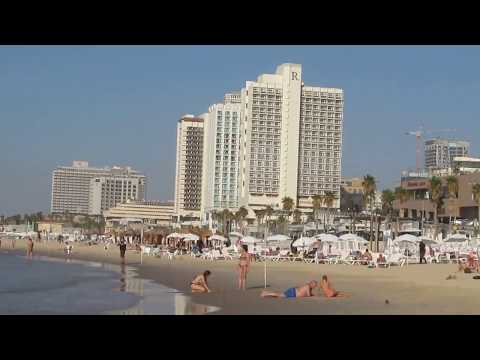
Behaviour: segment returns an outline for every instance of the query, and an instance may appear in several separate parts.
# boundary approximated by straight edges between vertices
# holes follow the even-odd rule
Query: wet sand
[[[150,256],[143,256],[143,264],[140,264],[140,255],[133,251],[127,251],[126,260],[127,265],[136,267],[140,276],[186,293],[189,293],[189,283],[194,275],[207,269],[213,272],[209,281],[213,292],[208,294],[192,294],[192,301],[222,308],[216,314],[414,314],[480,314],[480,281],[472,280],[473,274],[456,274],[457,280],[446,280],[447,276],[456,272],[456,264],[445,264],[411,265],[403,267],[379,268],[371,269],[364,266],[334,265],[295,263],[277,263],[267,262],[268,290],[283,291],[287,288],[300,285],[312,279],[320,280],[322,274],[327,274],[337,290],[347,292],[351,297],[344,299],[328,299],[322,296],[304,299],[261,299],[260,294],[264,286],[264,263],[252,263],[251,269],[248,275],[246,291],[236,290],[237,282],[236,261],[207,261],[185,256],[171,260]],[[76,259],[119,264],[120,260],[118,247],[112,247],[106,252],[102,246],[87,246],[76,243],[71,257]],[[35,253],[55,257],[64,257],[63,247],[55,242],[35,243]],[[10,241],[3,238],[1,252],[11,252]],[[25,251],[25,241],[17,240],[15,249]]]

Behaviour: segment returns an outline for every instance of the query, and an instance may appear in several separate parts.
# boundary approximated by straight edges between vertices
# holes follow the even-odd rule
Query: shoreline
[[[236,290],[237,273],[235,261],[222,260],[212,261],[196,259],[184,256],[174,260],[143,255],[143,264],[140,264],[140,254],[127,250],[126,259],[126,266],[134,267],[139,277],[182,292],[196,303],[221,308],[213,314],[360,314],[480,314],[480,305],[476,300],[480,294],[480,283],[472,280],[473,274],[457,274],[457,280],[444,280],[448,275],[456,272],[456,264],[410,265],[406,267],[393,267],[389,269],[371,269],[360,266],[293,263],[267,263],[269,290],[282,291],[288,287],[300,285],[312,279],[319,280],[322,274],[327,274],[337,290],[349,293],[351,298],[343,299],[328,299],[321,296],[312,298],[292,299],[261,299],[260,294],[264,287],[263,263],[253,263],[247,281],[247,291]],[[70,259],[99,262],[120,265],[119,251],[115,246],[106,252],[101,246],[88,246],[76,243]],[[206,294],[192,294],[189,288],[189,283],[194,276],[207,269],[213,272],[209,282],[213,292]],[[65,259],[62,245],[56,243],[35,243],[34,254]],[[17,240],[16,250],[10,249],[8,240],[3,242],[0,251],[20,253],[26,249],[24,240]]]

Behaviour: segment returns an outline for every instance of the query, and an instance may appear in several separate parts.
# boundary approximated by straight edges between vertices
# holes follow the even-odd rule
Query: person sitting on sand
[[[377,260],[377,263],[381,264],[385,264],[386,263],[386,259],[384,255],[382,254],[384,253],[380,253]]]
[[[472,252],[470,252],[468,256],[467,261],[466,263],[459,262],[458,272],[471,273],[474,271],[478,272],[478,262],[476,261],[474,256]]]
[[[348,297],[348,295],[342,292],[339,292],[334,289],[332,285],[329,281],[326,275],[323,275],[322,278],[320,286],[324,293],[325,297],[329,298],[333,298],[335,297],[339,298],[344,297]]]
[[[318,283],[313,280],[308,283],[302,286],[289,288],[285,292],[281,293],[265,291],[266,290],[262,291],[261,296],[263,298],[267,297],[282,298],[291,298],[310,297],[314,296],[312,290],[318,286]]]
[[[190,285],[192,292],[201,293],[211,292],[211,291],[208,286],[207,280],[208,276],[212,273],[208,270],[207,270],[202,274],[197,275],[193,280],[192,280]]]
[[[365,260],[371,261],[372,260],[372,256],[370,252],[369,253],[368,249],[366,249],[364,254],[363,254],[362,258]]]

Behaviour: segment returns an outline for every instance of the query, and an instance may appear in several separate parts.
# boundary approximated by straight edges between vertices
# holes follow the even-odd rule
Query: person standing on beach
[[[11,241],[12,249],[16,248],[15,247],[15,244],[16,240],[15,236],[13,237],[12,238],[12,243]]]
[[[245,246],[241,246],[241,252],[239,260],[238,268],[239,274],[239,279],[238,286],[239,290],[245,290],[246,284],[246,279],[250,264],[250,257],[245,248]]]
[[[32,259],[33,257],[33,251],[34,243],[31,237],[29,237],[27,241],[27,258]]]
[[[127,246],[125,241],[123,239],[120,243],[119,247],[120,249],[120,255],[122,264],[126,263],[125,262],[125,255]]]
[[[420,260],[420,264],[422,264],[422,259],[425,263],[426,264],[427,262],[425,258],[425,251],[426,253],[425,243],[422,241],[420,241],[419,246]]]

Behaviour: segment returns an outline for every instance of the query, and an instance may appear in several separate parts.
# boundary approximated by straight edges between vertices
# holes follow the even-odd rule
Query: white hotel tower
[[[343,89],[305,86],[302,80],[302,65],[286,63],[278,66],[275,74],[264,74],[259,76],[256,82],[248,80],[241,92],[242,110],[240,156],[240,182],[239,205],[254,208],[259,208],[269,205],[281,207],[281,200],[285,197],[291,197],[299,208],[311,208],[313,195],[331,191],[338,197],[333,207],[339,207],[342,145],[343,99]]]
[[[204,115],[204,132],[205,136],[203,156],[202,201],[202,213],[215,209],[238,208],[238,194],[240,139],[240,125],[241,113],[240,92],[226,94],[224,98],[224,102],[210,106],[208,113]]]
[[[302,65],[286,63],[278,66],[275,74],[263,74],[255,81],[248,81],[240,93],[225,94],[224,102],[210,106],[208,113],[196,117],[191,116],[180,119],[177,131],[177,165],[175,199],[176,214],[185,216],[189,213],[197,217],[215,209],[246,207],[252,209],[263,208],[267,205],[280,208],[283,197],[291,197],[298,208],[312,209],[312,196],[330,191],[334,193],[337,199],[332,207],[339,208],[341,169],[343,113],[343,89],[307,86],[302,82]]]

